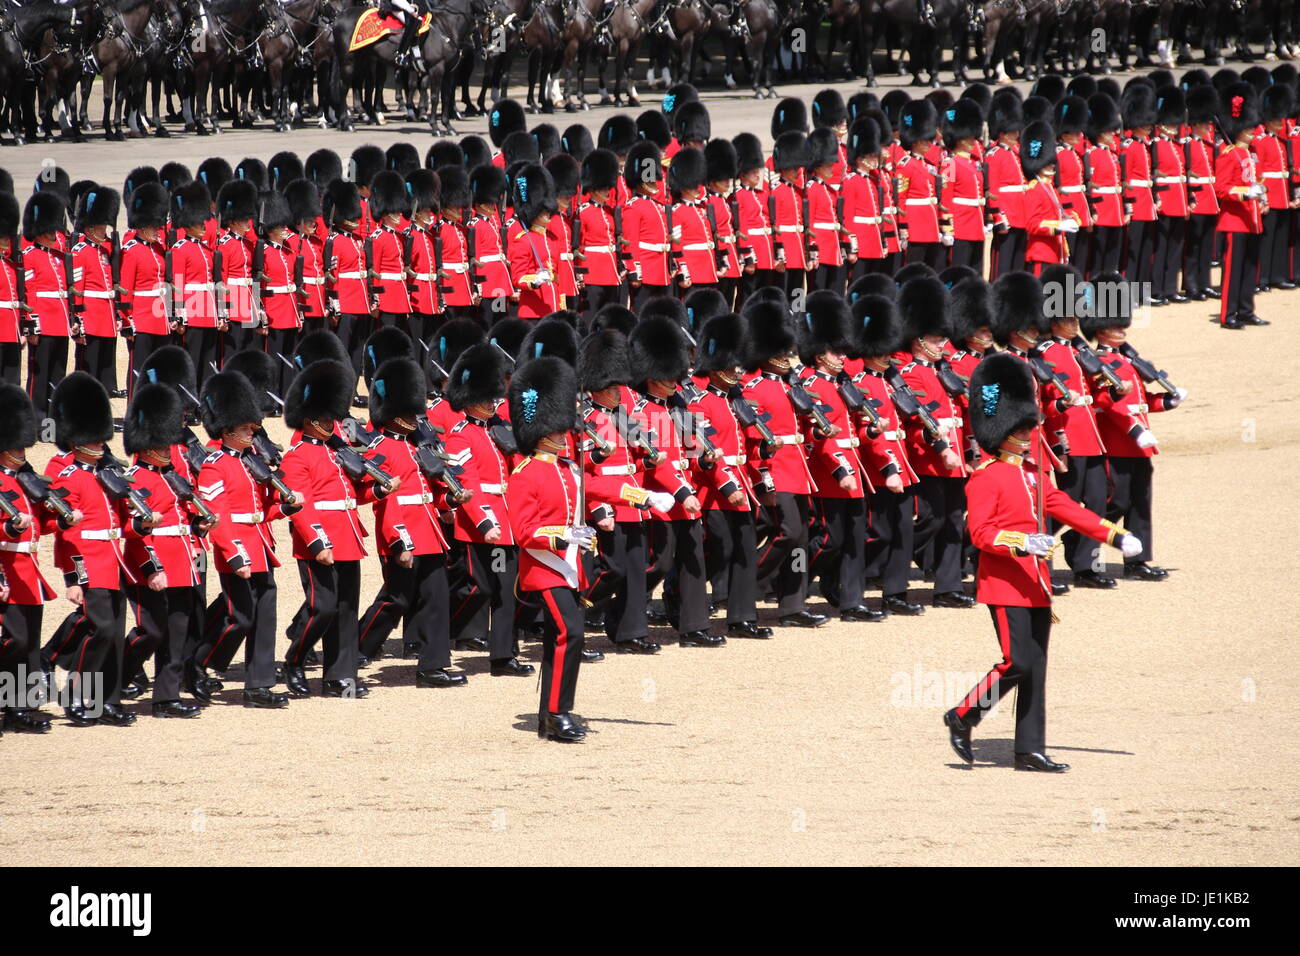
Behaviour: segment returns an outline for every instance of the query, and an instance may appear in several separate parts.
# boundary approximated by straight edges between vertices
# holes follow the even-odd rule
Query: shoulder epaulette
[[[140,240],[133,238],[124,243],[121,249],[124,251],[133,247],[140,244]]]
[[[977,472],[986,468],[995,463],[998,459],[991,458],[987,458],[973,469]]]
[[[468,419],[463,419],[451,428],[451,433],[458,433],[468,426]]]
[[[204,464],[214,463],[220,460],[222,456],[220,451],[216,450],[208,454],[203,461]]]
[[[528,464],[534,460],[531,456],[524,458],[511,472],[512,475],[520,473]]]
[[[58,476],[61,478],[66,477],[76,472],[77,468],[74,464],[70,464],[61,471]]]

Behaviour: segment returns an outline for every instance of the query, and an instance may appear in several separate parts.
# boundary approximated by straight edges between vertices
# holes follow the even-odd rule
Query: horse
[[[477,102],[471,102],[468,89],[471,69],[461,71],[462,96],[466,115],[480,115],[488,112],[487,95],[491,90],[493,102],[506,98],[510,69],[516,48],[521,45],[522,30],[532,15],[532,0],[493,0],[476,36],[476,41],[483,58],[483,70]]]
[[[603,7],[603,0],[570,0],[565,13],[562,39],[561,62],[563,73],[563,91],[562,96],[566,112],[590,109],[585,97],[584,76],[587,57],[595,37],[600,13]]]
[[[869,58],[871,51],[863,46],[863,10],[861,0],[831,0],[826,6],[824,17],[829,23],[824,66],[828,77],[831,73],[830,66],[841,38],[845,43],[846,49],[843,79],[854,79],[863,73],[862,62],[864,55]]]
[[[263,13],[260,3],[248,3],[243,0],[212,0],[205,6],[194,0],[182,0],[182,7],[187,19],[194,73],[193,90],[187,105],[196,134],[220,133],[218,92],[239,78],[245,70],[260,67],[260,53],[258,49],[259,21]],[[246,109],[246,91],[237,89],[232,105],[235,111],[234,126],[252,126],[252,120]],[[211,93],[211,111],[207,108]]]
[[[266,72],[267,104],[277,131],[289,131],[296,116],[302,116],[315,88],[322,104],[328,103],[327,86],[331,62],[330,27],[338,12],[329,0],[279,0],[277,7],[270,15],[267,26],[259,38],[259,46]],[[322,109],[319,122],[323,128],[328,121]]]
[[[141,104],[134,98],[136,73],[148,43],[147,29],[154,12],[154,0],[116,0],[93,7],[97,39],[90,51],[100,76],[103,107],[102,126],[107,141],[124,141],[128,136],[123,130],[123,113],[139,113]],[[88,99],[95,74],[88,73],[82,80],[82,99]]]
[[[612,98],[606,91],[604,80],[604,63],[600,69],[601,104],[621,105],[625,94],[628,106],[638,107],[640,103],[632,76],[632,72],[640,43],[646,34],[649,26],[646,18],[655,5],[656,0],[617,0],[608,20],[614,64],[614,90]]]
[[[774,98],[778,95],[771,82],[771,68],[780,44],[783,27],[780,14],[774,0],[739,0],[736,21],[732,27],[727,59],[727,76],[737,75],[732,63],[737,58],[744,62],[756,98]]]
[[[715,6],[702,0],[682,0],[665,11],[665,18],[671,32],[660,45],[660,62],[670,77],[674,75],[668,64],[669,60],[675,58],[677,67],[675,82],[695,83],[697,59],[701,52],[704,38],[714,32],[726,32],[728,28],[727,9],[721,5]],[[727,84],[734,87],[734,82]]]
[[[473,36],[476,21],[487,14],[487,0],[445,0],[431,11],[430,28],[418,42],[419,57],[421,62],[420,89],[422,99],[427,95],[430,101],[428,116],[433,135],[455,135],[451,123],[454,113],[456,69],[464,58],[472,61],[467,48]]]
[[[138,92],[133,95],[138,105],[138,114],[129,118],[133,125],[142,129],[146,126],[152,127],[155,136],[166,137],[171,134],[164,124],[161,109],[162,94],[166,90],[170,112],[172,91],[183,97],[188,93],[188,85],[192,80],[192,71],[185,50],[187,36],[181,11],[176,0],[156,0],[153,16],[146,27],[146,41],[141,57],[141,68],[137,73]],[[152,108],[149,121],[144,118],[146,94],[146,86],[152,89]]]
[[[913,86],[924,85],[921,76],[922,71],[928,73],[930,87],[938,87],[942,52],[941,37],[946,24],[954,38],[953,48],[960,51],[965,45],[966,13],[964,0],[931,0],[936,26],[931,26],[921,21],[916,0],[863,0],[862,21],[864,50],[874,50],[874,39],[878,30],[894,24],[911,37],[908,66]],[[867,86],[876,86],[874,68],[868,53],[866,67]],[[1005,0],[990,0],[996,4],[1003,4]],[[959,59],[955,61],[954,70],[958,69]]]
[[[553,4],[558,6],[558,0],[545,0],[534,3],[532,15],[523,26],[521,37],[524,47],[529,50],[528,65],[528,92],[525,109],[530,113],[554,113],[554,102],[552,91],[553,75],[558,61],[562,53],[562,30],[560,24],[561,11],[553,10]]]
[[[38,133],[38,123],[48,139],[53,137],[54,107],[61,101],[75,100],[77,80],[81,72],[80,58],[72,53],[72,46],[84,40],[86,10],[76,5],[67,5],[38,0],[23,7],[10,7],[14,33],[25,59],[24,75],[29,77],[22,90],[25,139],[34,140]],[[67,110],[70,127],[67,137],[76,140],[82,138],[75,101]],[[38,88],[41,94],[39,113],[36,102]]]

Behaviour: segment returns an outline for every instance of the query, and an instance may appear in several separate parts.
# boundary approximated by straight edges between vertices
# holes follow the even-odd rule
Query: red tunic
[[[28,315],[34,332],[41,335],[64,337],[69,336],[69,304],[67,298],[70,285],[61,251],[33,244],[23,250],[22,261],[25,272],[25,292],[27,305],[33,310]]]
[[[1141,430],[1150,428],[1149,413],[1166,411],[1166,395],[1162,393],[1148,393],[1145,384],[1126,356],[1100,345],[1096,350],[1101,358],[1121,380],[1131,383],[1133,387],[1126,395],[1115,397],[1109,389],[1099,390],[1095,395],[1094,406],[1099,433],[1108,456],[1130,458],[1151,457],[1159,452],[1155,446],[1144,448],[1138,446],[1136,439]]]
[[[563,528],[580,524],[577,467],[573,462],[545,453],[537,453],[520,463],[511,476],[508,496],[510,519],[505,535],[519,542],[517,588],[527,591],[537,591],[560,587],[577,588],[583,586],[583,577],[577,548],[558,535]]]
[[[384,458],[383,470],[401,481],[399,491],[374,501],[375,534],[385,554],[394,555],[407,551],[417,555],[442,554],[448,549],[439,526],[436,503],[445,497],[432,489],[416,461],[412,443],[402,434],[384,431],[379,439],[371,445],[369,451]]]
[[[807,266],[805,247],[805,219],[803,209],[804,194],[802,189],[783,180],[771,189],[769,204],[773,223],[777,260],[783,259],[788,268],[803,269]]]
[[[515,292],[515,286],[512,282],[511,269],[501,243],[500,225],[495,217],[476,215],[467,223],[473,260],[474,278],[479,295],[485,299],[512,296]]]
[[[978,166],[969,156],[954,153],[947,160],[942,170],[941,206],[944,213],[951,217],[953,237],[958,240],[969,241],[983,241],[985,234],[984,229],[986,200],[984,194],[982,174]]]
[[[900,227],[906,229],[909,242],[940,242],[940,235],[936,176],[938,172],[925,160],[914,155],[909,155],[900,162],[895,171],[898,191],[898,204],[901,211]]]
[[[1144,137],[1135,137],[1124,141],[1120,148],[1123,159],[1125,178],[1124,200],[1132,209],[1132,221],[1152,221],[1156,219],[1150,152],[1150,140]]]
[[[697,516],[686,511],[681,503],[696,491],[691,478],[691,462],[681,437],[671,416],[665,400],[642,395],[633,406],[632,417],[648,434],[658,450],[666,457],[656,465],[646,464],[644,482],[646,489],[667,493],[674,497],[675,503],[667,514],[652,510],[649,516],[654,520],[668,521],[689,519]]]
[[[443,300],[446,306],[465,306],[473,304],[474,289],[471,285],[468,246],[465,227],[460,223],[444,220],[438,222],[435,246],[439,258],[442,283]]]
[[[131,324],[137,332],[158,335],[166,334],[169,330],[167,311],[164,249],[160,242],[148,242],[137,238],[124,244],[122,249],[121,276],[123,302]]]
[[[467,416],[442,437],[450,463],[463,469],[459,482],[474,495],[455,511],[455,538],[461,541],[483,543],[485,535],[495,527],[502,529],[501,545],[513,544],[506,495],[510,479],[509,463],[489,434],[487,421]]]
[[[577,222],[579,252],[578,271],[586,286],[614,286],[620,283],[619,247],[613,206],[588,202],[578,207]]]
[[[327,286],[332,307],[337,313],[352,315],[369,315],[371,304],[367,281],[363,242],[354,233],[335,231],[328,236],[323,247],[327,270]]]
[[[1084,162],[1088,180],[1088,193],[1095,224],[1099,226],[1112,227],[1125,225],[1125,214],[1121,163],[1116,151],[1111,147],[1096,145],[1086,152]]]
[[[1079,222],[1081,227],[1086,228],[1093,224],[1086,193],[1083,156],[1079,150],[1064,143],[1059,143],[1056,152],[1057,161],[1056,190],[1063,206]]]
[[[439,312],[436,291],[437,278],[434,254],[434,240],[430,231],[412,224],[404,233],[407,250],[408,283],[411,299],[411,311],[417,314],[432,315]]]
[[[213,281],[213,252],[200,239],[188,237],[179,240],[171,247],[172,261],[172,282],[179,305],[178,317],[182,318],[186,326],[196,328],[215,328],[217,323],[215,288]]]
[[[1183,144],[1162,135],[1155,138],[1153,151],[1155,164],[1153,189],[1158,205],[1158,214],[1167,217],[1186,217],[1188,212],[1187,173]]]
[[[690,202],[682,201],[672,205],[672,250],[683,278],[695,283],[713,284],[717,281],[716,259],[714,235],[707,214],[705,202]]]
[[[736,190],[735,201],[738,214],[738,228],[742,246],[751,250],[756,268],[762,270],[772,269],[774,262],[774,246],[772,225],[769,217],[765,192],[743,186]]]
[[[218,240],[217,253],[221,259],[221,280],[226,289],[225,315],[231,323],[249,323],[253,322],[252,266],[255,241],[251,234],[237,235],[228,231]]]
[[[281,565],[275,554],[275,541],[269,523],[283,514],[273,492],[255,483],[246,470],[239,452],[223,447],[208,455],[200,470],[196,489],[205,503],[221,519],[209,534],[216,570],[220,573],[229,573],[246,564],[256,574]]]
[[[864,426],[859,429],[860,444],[859,451],[862,462],[883,479],[898,473],[905,487],[916,483],[917,477],[910,464],[905,443],[906,433],[893,400],[893,390],[882,373],[873,369],[864,369],[854,380],[882,421],[880,430],[874,435]]]
[[[1067,236],[1060,231],[1061,223],[1070,215],[1062,206],[1053,184],[1037,178],[1029,185],[1024,194],[1024,204],[1025,226],[1028,237],[1025,256],[1027,262],[1048,263],[1061,263],[1067,260]]]
[[[789,397],[789,385],[775,373],[763,372],[745,381],[742,389],[745,399],[755,404],[758,414],[768,413],[767,427],[780,444],[770,459],[761,457],[762,436],[757,429],[747,430],[748,451],[747,456],[754,484],[782,493],[809,494],[816,490],[807,463],[803,446],[804,438]]]
[[[715,430],[709,437],[721,456],[711,468],[702,468],[697,458],[691,476],[698,488],[703,510],[749,511],[754,498],[752,482],[747,469],[748,462],[746,436],[732,410],[728,394],[708,383],[699,399],[689,407],[697,417],[697,423],[701,428],[706,423]],[[745,500],[738,506],[727,499],[738,490],[745,491]]]
[[[297,288],[293,276],[295,256],[289,248],[267,241],[263,247],[263,265],[262,306],[267,316],[269,327],[275,329],[299,329],[302,324],[298,301]]]
[[[622,207],[622,233],[620,238],[625,250],[629,271],[645,285],[668,286],[670,279],[669,258],[670,240],[664,207],[652,199],[644,196],[633,196]]]
[[[569,216],[562,212],[552,215],[547,228],[546,237],[551,260],[556,265],[556,285],[559,296],[572,298],[577,295],[577,277],[574,266],[573,239]]]
[[[380,311],[404,315],[411,313],[411,304],[408,292],[403,233],[386,224],[374,230],[368,238],[369,263],[376,291],[377,306]]]
[[[985,156],[988,201],[993,210],[1005,217],[1007,225],[1012,228],[1024,228],[1023,203],[1022,195],[1027,185],[1020,162],[1019,147],[997,144],[988,151]]]
[[[873,490],[858,453],[860,441],[852,426],[847,408],[839,394],[837,382],[822,371],[816,371],[802,382],[819,404],[829,406],[829,411],[822,410],[830,424],[839,428],[833,437],[822,438],[812,428],[808,445],[808,464],[815,485],[817,497],[858,499]],[[852,475],[857,479],[851,491],[840,487],[839,482],[843,477]]]
[[[332,548],[335,561],[358,560],[367,555],[363,540],[366,534],[357,515],[357,509],[360,504],[375,500],[368,486],[358,487],[343,471],[334,452],[318,439],[303,437],[284,454],[282,462],[285,483],[305,499],[304,507],[289,516],[295,559],[313,559],[312,546],[317,543]]]
[[[68,583],[80,583],[87,588],[120,589],[124,575],[128,583],[137,583],[135,571],[124,559],[121,542],[124,537],[139,536],[133,521],[124,521],[117,505],[107,496],[94,472],[94,466],[74,461],[59,472],[51,483],[54,490],[67,490],[65,501],[70,509],[82,511],[83,521],[73,528],[56,530],[61,547],[56,550],[56,559]],[[76,575],[78,580],[74,582],[70,575]]]
[[[1090,405],[1071,405],[1060,412],[1053,403],[1047,410],[1044,427],[1050,437],[1061,431],[1065,432],[1071,456],[1096,456],[1105,454],[1106,450],[1102,443],[1095,416]],[[1038,352],[1066,382],[1071,391],[1084,396],[1092,394],[1092,389],[1078,362],[1075,349],[1067,339],[1051,338]]]
[[[949,395],[943,388],[933,365],[916,359],[900,370],[903,378],[921,403],[927,407],[941,429],[947,436],[948,445],[960,455],[960,434],[963,422]],[[943,462],[941,454],[933,447],[929,436],[918,419],[909,419],[905,424],[908,459],[918,475],[958,478],[963,476],[964,470],[960,465],[955,469],[950,468]]]
[[[837,208],[838,194],[829,184],[815,178],[810,178],[806,190],[808,201],[808,226],[811,244],[816,250],[820,265],[837,266],[843,264],[844,258],[841,242],[842,226]]]
[[[1195,215],[1218,215],[1219,205],[1215,190],[1216,145],[1213,141],[1198,137],[1193,137],[1188,140],[1187,149],[1189,159],[1188,174],[1190,212]]]
[[[40,605],[57,595],[42,575],[36,556],[40,536],[54,533],[57,529],[55,515],[44,508],[36,509],[23,491],[17,480],[15,470],[0,467],[0,493],[7,496],[15,510],[31,519],[29,526],[13,535],[6,530],[6,522],[0,519],[0,567],[10,588],[8,603],[18,605]]]
[[[1221,151],[1216,162],[1215,173],[1215,193],[1219,200],[1220,208],[1217,224],[1217,232],[1262,233],[1262,210],[1260,201],[1244,196],[1246,189],[1258,181],[1254,156],[1247,148],[1237,145],[1229,145]]]
[[[589,439],[584,439],[584,459],[585,485],[589,516],[597,521],[603,515],[611,514],[616,521],[637,523],[645,519],[643,511],[628,502],[620,493],[624,486],[643,488],[639,475],[641,466],[632,446],[620,436],[609,410],[593,403],[592,408],[584,415],[584,420],[591,423],[602,439],[612,447],[612,453],[598,462],[593,459],[596,444]]]
[[[100,337],[114,337],[117,333],[116,296],[112,275],[111,258],[111,243],[107,240],[101,243],[84,236],[73,245],[74,286],[84,334]]]
[[[512,219],[507,228],[507,252],[509,263],[510,280],[519,291],[518,316],[523,319],[543,317],[561,308],[559,296],[555,281],[556,270],[547,241],[545,229],[537,225],[527,229],[519,219]]]
[[[154,569],[164,571],[168,587],[184,587],[199,584],[195,566],[197,541],[190,524],[191,515],[188,506],[178,499],[158,467],[139,463],[129,474],[134,486],[147,493],[146,501],[153,512],[162,516],[159,523],[139,537],[128,537],[125,541],[125,560],[134,571],[138,580],[144,582]]]
[[[1282,139],[1269,131],[1253,138],[1250,148],[1256,158],[1256,171],[1258,180],[1264,184],[1267,190],[1268,205],[1270,209],[1287,209],[1289,204],[1289,171],[1286,152]]]

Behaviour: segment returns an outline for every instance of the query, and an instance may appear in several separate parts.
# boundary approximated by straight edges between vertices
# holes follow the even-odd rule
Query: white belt
[[[753,228],[745,230],[745,235],[771,235],[773,230],[769,227],[762,227],[760,228]]]
[[[227,286],[252,286],[252,279],[247,277],[235,277],[223,280]]]
[[[156,527],[148,530],[147,534],[158,536],[172,536],[179,537],[189,535],[191,532],[189,527],[185,525],[172,525],[174,526]]]
[[[887,431],[883,432],[881,437],[889,441],[901,441],[905,436],[905,432],[896,430],[894,431]]]
[[[322,285],[326,282],[322,275],[321,277],[304,277],[302,282],[306,285]]]
[[[714,244],[707,242],[705,243],[694,243],[684,244],[682,247],[683,251],[708,251],[714,249]]]
[[[314,503],[315,509],[321,511],[351,511],[356,510],[357,506],[356,500],[352,498],[347,498],[338,500],[320,501]]]
[[[1157,176],[1154,183],[1161,184],[1172,184],[1185,183],[1188,179],[1184,176]]]
[[[406,278],[405,273],[377,273],[377,278],[386,281],[402,281]]]
[[[503,262],[506,260],[506,256],[502,254],[492,254],[484,256],[476,257],[479,264],[497,262]]]
[[[260,512],[254,513],[230,513],[229,518],[233,523],[251,525],[259,524],[265,522],[265,514]]]
[[[986,205],[986,200],[982,197],[978,198],[954,197],[950,201],[955,205],[980,207]]]
[[[68,296],[66,291],[38,291],[33,294],[38,298],[43,298],[64,299]]]
[[[637,470],[635,465],[629,464],[630,465],[606,466],[602,466],[598,472],[602,475],[633,475]]]
[[[940,418],[937,422],[941,427],[946,429],[959,428],[962,426],[962,419],[959,417],[954,417],[952,418]]]
[[[1190,176],[1187,180],[1189,184],[1202,185],[1211,184],[1215,181],[1213,177],[1200,177]]]
[[[1288,174],[1286,171],[1266,171],[1258,174],[1261,179],[1282,179],[1287,178]]]
[[[213,283],[209,282],[203,283],[186,283],[183,287],[184,291],[212,291],[214,287]],[[90,293],[85,294],[90,295]]]
[[[1076,184],[1078,185],[1063,186],[1058,189],[1058,192],[1062,194],[1077,193],[1085,191],[1085,184]]]
[[[893,206],[888,206],[884,208],[883,213],[884,215],[889,216],[896,215],[898,211],[897,207]]]
[[[505,493],[506,485],[497,483],[499,484],[481,484],[480,489],[482,492],[490,494],[501,495]]]
[[[336,274],[336,279],[346,279],[361,280],[366,278],[365,272],[341,272]]]
[[[689,459],[679,459],[670,462],[671,465],[679,470],[684,470],[688,468],[690,464]]]
[[[85,290],[80,293],[84,298],[97,299],[113,299],[117,293],[111,290]]]
[[[455,273],[460,273],[468,271],[468,264],[464,263],[454,263],[450,264],[444,263],[442,267],[444,271]]]
[[[840,228],[840,224],[836,222],[815,222],[810,224],[813,229],[830,229],[837,230]]]
[[[411,273],[411,278],[418,281],[433,281],[436,277],[434,273]]]
[[[11,309],[20,309],[21,303],[14,301],[0,301],[0,308]]]
[[[639,242],[638,245],[640,249],[648,251],[661,252],[667,252],[670,248],[669,244],[663,243],[653,243]]]
[[[1026,184],[1010,184],[999,188],[999,192],[1009,192],[1014,193],[1019,192],[1023,192],[1027,189],[1029,184],[1025,183]]]
[[[1146,403],[1141,403],[1130,406],[1131,411],[1141,413],[1147,413],[1149,410],[1149,405]]]
[[[610,245],[595,245],[591,246],[585,246],[581,248],[584,253],[592,252],[613,254],[615,251],[614,247]]]
[[[1114,186],[1110,187],[1094,187],[1091,191],[1095,194],[1118,194],[1122,192],[1122,187],[1118,186]]]
[[[790,233],[803,231],[803,227],[798,225],[791,226],[785,225],[779,225],[775,227],[775,231],[778,232]]]
[[[860,443],[858,438],[853,437],[851,438],[844,438],[836,439],[836,447],[843,448],[854,448],[858,447]]]
[[[1150,187],[1153,183],[1149,180],[1132,180],[1126,182],[1126,186],[1143,188]]]
[[[104,541],[121,539],[122,535],[121,529],[114,528],[103,530],[88,530],[81,532],[81,538],[88,540],[99,540]]]
[[[7,541],[0,541],[0,551],[7,551],[28,554],[35,554],[38,550],[38,543],[34,541],[13,542]]]
[[[926,198],[910,198],[905,200],[905,205],[933,205],[937,203],[937,197],[928,197]]]
[[[732,455],[730,456],[724,456],[723,459],[724,463],[731,466],[738,466],[746,464],[748,458],[744,455]]]
[[[575,258],[572,252],[560,252],[560,259],[563,261],[571,261]]]
[[[291,293],[296,291],[296,286],[292,285],[286,286],[270,286],[266,287],[265,292],[269,294],[282,294]]]
[[[419,505],[433,503],[434,497],[431,493],[425,492],[419,494],[401,495],[397,496],[396,500],[399,505]]]
[[[137,297],[153,297],[163,295],[165,290],[160,288],[150,289],[127,290],[127,293]],[[43,293],[36,293],[39,295],[43,295]]]
[[[800,434],[794,434],[790,435],[773,436],[779,444],[788,445],[802,444],[805,438]]]
[[[727,236],[722,236],[718,237],[718,242],[724,244],[732,244],[737,241],[737,237],[733,235],[729,235]]]
[[[856,224],[876,225],[882,223],[882,218],[878,216],[872,217],[855,216],[850,220]]]

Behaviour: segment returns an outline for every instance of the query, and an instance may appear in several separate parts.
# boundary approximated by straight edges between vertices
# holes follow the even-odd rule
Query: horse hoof
[[[915,87],[919,87],[924,85],[919,75],[913,75],[910,85]]]
[[[160,125],[154,131],[154,136],[161,138],[167,138],[171,135],[168,129]]]
[[[565,104],[565,113],[575,113],[580,111],[580,107],[570,102]]]
[[[639,99],[630,97],[628,99],[628,105],[631,107],[635,107],[639,108],[641,104]]]

